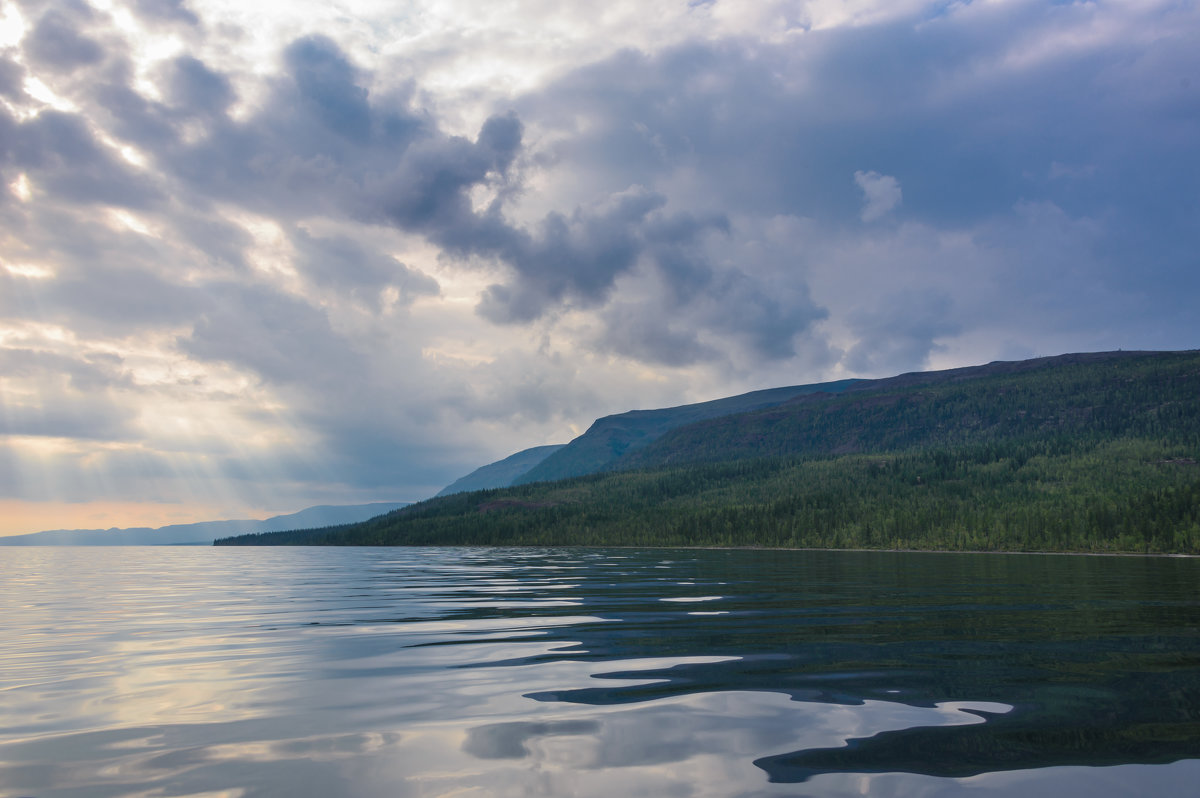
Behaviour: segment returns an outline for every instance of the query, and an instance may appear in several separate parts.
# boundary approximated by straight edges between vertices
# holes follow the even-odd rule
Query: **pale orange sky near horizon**
[[[5,537],[61,529],[96,529],[150,527],[155,528],[170,525],[222,520],[263,519],[304,509],[299,507],[282,509],[248,508],[222,509],[199,503],[158,503],[103,501],[71,503],[25,501],[0,498],[0,537]]]

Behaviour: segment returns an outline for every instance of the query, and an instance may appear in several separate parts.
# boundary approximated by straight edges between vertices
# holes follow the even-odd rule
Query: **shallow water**
[[[826,552],[633,550],[218,548],[46,548],[0,549],[0,796],[56,796],[862,796],[1089,796],[1193,795],[1200,780],[1200,560],[1171,559]]]

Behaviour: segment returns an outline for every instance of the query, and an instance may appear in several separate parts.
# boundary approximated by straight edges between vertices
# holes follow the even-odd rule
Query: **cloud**
[[[70,356],[38,348],[0,348],[0,371],[11,386],[23,386],[33,382],[41,388],[35,398],[20,390],[11,392],[0,401],[0,436],[42,436],[99,440],[125,440],[133,434],[131,424],[137,412],[120,404],[113,395],[113,390],[129,387],[128,377],[124,372],[121,358],[107,353],[91,352]]]
[[[609,308],[604,315],[604,332],[596,343],[606,350],[639,361],[671,367],[690,366],[702,361],[713,360],[720,356],[719,350],[700,341],[694,331],[677,327],[666,317],[655,303],[629,303]]]
[[[0,96],[8,97],[14,99],[20,99],[24,94],[24,85],[25,71],[21,65],[7,58],[0,56]]]
[[[854,172],[854,181],[863,194],[863,207],[860,218],[867,222],[874,221],[888,214],[902,202],[902,194],[899,182],[895,177],[883,175],[873,171],[869,172],[858,171]]]
[[[452,257],[489,260],[505,267],[508,279],[491,284],[482,294],[477,308],[482,317],[499,324],[527,324],[565,309],[594,309],[607,303],[617,279],[643,264],[660,272],[671,285],[676,302],[713,278],[700,252],[702,239],[711,232],[728,231],[728,221],[722,215],[668,212],[664,195],[637,185],[624,187],[569,213],[551,211],[526,228],[505,216],[511,168],[523,152],[523,122],[512,112],[493,114],[483,123],[474,141],[440,133],[434,120],[418,111],[373,103],[367,87],[373,76],[354,66],[331,40],[309,36],[290,45],[283,56],[288,79],[278,83],[259,114],[241,124],[220,121],[205,139],[170,158],[181,178],[199,190],[228,201],[236,195],[260,212],[287,212],[297,218],[330,212],[368,223],[382,223],[425,236]],[[790,335],[775,335],[785,314],[762,300],[749,309],[763,330],[755,339],[758,350],[775,356],[790,350]],[[184,61],[188,76],[203,76],[203,86],[223,86],[198,64]],[[480,187],[495,190],[495,199],[480,209],[470,194]],[[744,287],[729,296],[751,296]]]
[[[366,372],[364,356],[333,330],[326,315],[306,302],[264,287],[227,284],[209,286],[206,292],[211,301],[197,319],[190,334],[179,342],[182,350],[195,357],[229,363],[247,368],[271,384],[343,382],[360,378]]]
[[[79,392],[98,391],[119,386],[129,387],[128,377],[123,370],[123,359],[115,354],[99,352],[87,352],[74,357],[38,349],[14,348],[0,349],[0,371],[11,378],[45,377],[51,375],[67,378],[67,384],[71,389]]]
[[[45,109],[35,117],[12,125],[8,142],[8,161],[12,167],[26,172],[56,201],[85,205],[100,204],[121,206],[129,208],[144,208],[163,198],[152,180],[140,174],[99,141],[84,119],[76,114]]]
[[[133,6],[143,18],[158,21],[182,23],[191,26],[199,25],[200,21],[196,14],[188,8],[186,0],[134,0]]]
[[[407,305],[420,296],[437,296],[440,288],[435,280],[417,270],[411,269],[390,256],[368,251],[350,238],[343,236],[320,238],[312,236],[302,229],[296,229],[290,238],[296,250],[298,267],[322,290],[344,292],[349,296],[379,309],[385,298],[385,290],[392,289],[391,295],[400,305]]]
[[[617,277],[633,269],[646,246],[645,229],[665,203],[665,197],[637,186],[607,197],[604,203],[589,209],[578,208],[569,216],[552,212],[542,220],[536,237],[516,230],[489,248],[512,266],[516,273],[514,284],[491,285],[484,295],[478,311],[485,317],[499,323],[527,322],[539,317],[549,309],[568,302],[587,308],[603,305]]]
[[[1014,352],[1196,345],[1196,218],[1200,124],[1195,88],[1200,11],[1186,4],[1097,5],[865,3],[796,8],[775,2],[749,14],[720,3],[655,7],[617,0],[604,11],[518,2],[471,29],[421,1],[403,17],[352,3],[339,15],[302,0],[283,8],[124,0],[98,5],[21,3],[0,61],[0,359],[6,366],[7,423],[61,449],[4,449],[15,468],[50,462],[74,489],[165,496],[192,480],[206,494],[389,498],[437,488],[475,466],[533,444],[563,441],[600,414],[828,378],[985,361]],[[89,470],[70,465],[90,452]],[[98,395],[92,415],[81,395]]]
[[[939,339],[961,332],[961,327],[956,321],[951,303],[947,297],[934,291],[904,293],[889,298],[885,305],[862,310],[850,317],[858,342],[846,353],[844,361],[849,369],[857,373],[876,376],[889,376],[895,373],[920,370],[928,366],[931,353],[937,348]]]
[[[45,12],[38,20],[24,42],[24,50],[32,62],[38,67],[63,72],[70,72],[82,67],[94,65],[101,61],[105,55],[103,47],[97,42],[80,33],[78,27],[94,18],[90,8],[82,2],[61,3],[64,11],[53,8]]]
[[[56,401],[48,396],[43,396],[36,406],[5,404],[0,419],[0,436],[32,436],[106,441],[128,439],[131,434],[127,426],[135,414],[114,404],[80,400],[64,402]]]
[[[309,115],[335,134],[357,142],[366,142],[370,135],[371,114],[367,101],[367,90],[359,85],[357,71],[344,56],[334,42],[322,36],[309,36],[295,42],[285,50],[284,62],[298,91],[298,98],[304,104]]]
[[[212,116],[225,111],[235,98],[229,79],[225,76],[209,68],[205,63],[191,55],[183,55],[173,60],[168,69],[168,90],[172,105],[185,114],[191,115]]]

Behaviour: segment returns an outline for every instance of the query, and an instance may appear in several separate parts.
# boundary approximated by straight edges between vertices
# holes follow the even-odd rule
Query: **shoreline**
[[[952,554],[1027,555],[1056,556],[1127,557],[1154,558],[1200,559],[1199,554],[1169,553],[1063,551],[972,550],[875,548],[849,548],[738,546],[674,546],[652,547],[615,546],[611,547],[590,547],[597,548],[649,549],[655,548],[685,550],[740,550],[874,553]]]
[[[1200,559],[1200,554],[1127,552],[1057,551],[975,550],[879,548],[834,548],[812,547],[756,546],[688,546],[676,545],[644,546],[589,544],[520,544],[498,545],[474,544],[428,544],[416,545],[394,544],[384,545],[258,544],[206,544],[212,548],[409,548],[542,549],[605,549],[638,550],[715,551],[788,551],[862,553],[898,553],[951,555],[958,554],[1114,557],[1147,558]],[[145,548],[158,548],[161,546],[141,546]]]

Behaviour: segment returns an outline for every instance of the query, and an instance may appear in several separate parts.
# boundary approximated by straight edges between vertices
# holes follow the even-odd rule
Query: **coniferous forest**
[[[674,429],[599,474],[434,498],[356,525],[228,538],[217,545],[530,545],[735,546],[1168,553],[1200,554],[1200,351],[1163,353],[1097,353],[909,375],[861,383],[841,394],[806,394],[780,406],[706,420]]]

